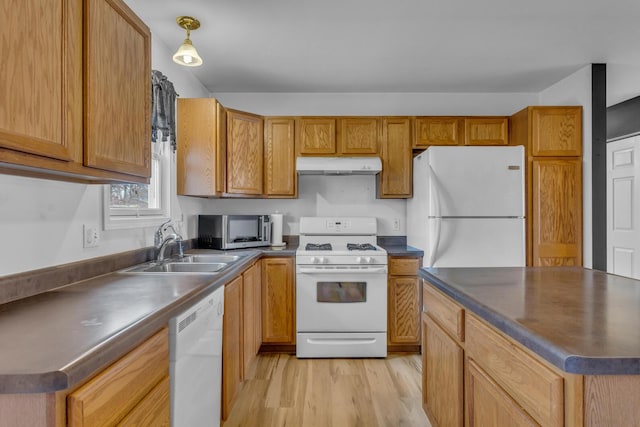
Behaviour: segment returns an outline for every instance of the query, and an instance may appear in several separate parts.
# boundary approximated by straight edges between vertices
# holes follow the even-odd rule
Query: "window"
[[[158,225],[170,218],[170,190],[171,150],[168,142],[159,141],[152,144],[152,156],[150,184],[121,183],[106,185],[104,189],[104,229],[141,227]]]

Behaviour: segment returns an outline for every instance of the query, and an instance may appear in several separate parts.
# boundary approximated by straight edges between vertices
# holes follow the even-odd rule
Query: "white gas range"
[[[377,245],[377,220],[372,217],[301,217],[300,222],[300,243],[296,255],[296,317],[297,337],[296,354],[298,358],[317,357],[386,357],[387,311],[387,252]]]

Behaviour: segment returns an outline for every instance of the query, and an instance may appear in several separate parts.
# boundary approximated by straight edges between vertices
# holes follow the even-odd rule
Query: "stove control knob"
[[[311,257],[310,260],[311,263],[315,264],[319,263],[319,259],[315,257]]]
[[[330,261],[327,258],[321,257],[321,263],[326,264]]]
[[[365,263],[367,263],[371,264],[373,261],[374,260],[370,257],[365,257]]]

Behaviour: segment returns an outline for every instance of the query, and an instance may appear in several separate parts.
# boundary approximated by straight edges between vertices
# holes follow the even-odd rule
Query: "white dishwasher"
[[[222,352],[222,329],[224,305],[224,285],[210,294],[189,309],[169,321],[170,339],[171,424],[174,427],[199,427],[212,426],[219,427],[220,423]]]

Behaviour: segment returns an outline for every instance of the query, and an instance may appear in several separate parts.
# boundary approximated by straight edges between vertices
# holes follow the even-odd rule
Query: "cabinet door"
[[[261,278],[260,263],[255,263],[243,273],[243,305],[242,309],[243,315],[243,378],[246,379],[249,375],[257,355],[259,348],[259,343],[261,332],[259,328],[261,315],[261,289],[260,284]]]
[[[420,280],[416,277],[392,277],[389,279],[388,298],[388,338],[389,344],[413,344],[418,345],[420,342],[420,315],[421,311],[420,296]]]
[[[458,145],[462,143],[463,139],[462,135],[464,130],[462,126],[462,122],[460,118],[452,117],[418,117],[415,121],[416,131],[415,148],[423,148],[432,145]]]
[[[265,195],[275,197],[296,197],[296,184],[297,176],[295,168],[295,150],[294,119],[284,118],[271,118],[265,120],[266,132],[265,155],[265,182],[264,191]]]
[[[135,427],[139,426],[166,427],[170,427],[170,381],[169,376],[167,376],[117,425],[120,427]]]
[[[336,120],[333,118],[301,118],[296,121],[296,138],[297,152],[302,155],[331,155],[337,153],[336,140]]]
[[[180,195],[203,196],[220,196],[225,190],[226,152],[226,112],[220,103],[212,98],[189,98],[183,99],[177,98],[177,191]]]
[[[382,135],[382,171],[379,175],[378,180],[378,197],[383,198],[407,198],[412,196],[412,142],[411,123],[409,118],[383,118]]]
[[[2,2],[3,24],[0,29],[3,59],[0,63],[0,97],[3,106],[0,110],[0,147],[57,159],[82,163],[82,30],[80,24],[82,13],[82,0],[54,0],[44,1],[6,0]]]
[[[463,389],[464,368],[463,351],[428,315],[423,314],[422,332],[423,336],[422,349],[422,390],[423,406],[431,422],[435,425],[441,426],[462,427],[464,422]]]
[[[467,359],[467,372],[466,407],[468,423],[468,427],[483,426],[509,427],[526,426],[539,426],[536,422],[519,406],[479,367],[471,359]]]
[[[84,45],[85,61],[84,148],[85,164],[91,167],[143,177],[150,177],[151,122],[151,78],[150,51],[151,35],[147,26],[120,0],[93,0],[84,2]]]
[[[532,256],[533,266],[582,266],[582,188],[581,161],[577,159],[534,159],[532,163],[532,213],[530,214],[532,230]]]
[[[373,117],[352,117],[339,119],[339,129],[338,134],[339,148],[339,152],[344,155],[367,154],[377,154],[379,151],[380,127],[380,119]]]
[[[476,118],[464,118],[465,130],[465,145],[478,145],[482,146],[491,145],[508,145],[509,141],[508,124],[508,117],[478,117]]]
[[[262,343],[295,344],[295,298],[293,258],[263,258],[262,263]]]
[[[227,114],[227,179],[226,192],[234,194],[261,195],[263,191],[263,120],[260,116],[229,110]]]
[[[571,107],[531,107],[531,154],[534,156],[580,156],[582,152],[582,107],[578,106]]]
[[[242,311],[243,297],[242,293],[243,289],[243,282],[242,277],[238,277],[231,282],[225,285],[224,298],[223,335],[222,364],[222,418],[227,419],[237,395],[242,386],[243,370],[243,316]]]
[[[226,161],[227,118],[225,110],[219,102],[212,98],[177,98],[177,131],[178,135],[176,159],[177,181],[177,188],[178,194],[188,196],[218,196],[224,193]]]
[[[162,381],[167,378],[169,371],[169,345],[168,330],[165,328],[113,364],[67,397],[68,426],[95,426],[114,425],[121,420],[128,414]]]

